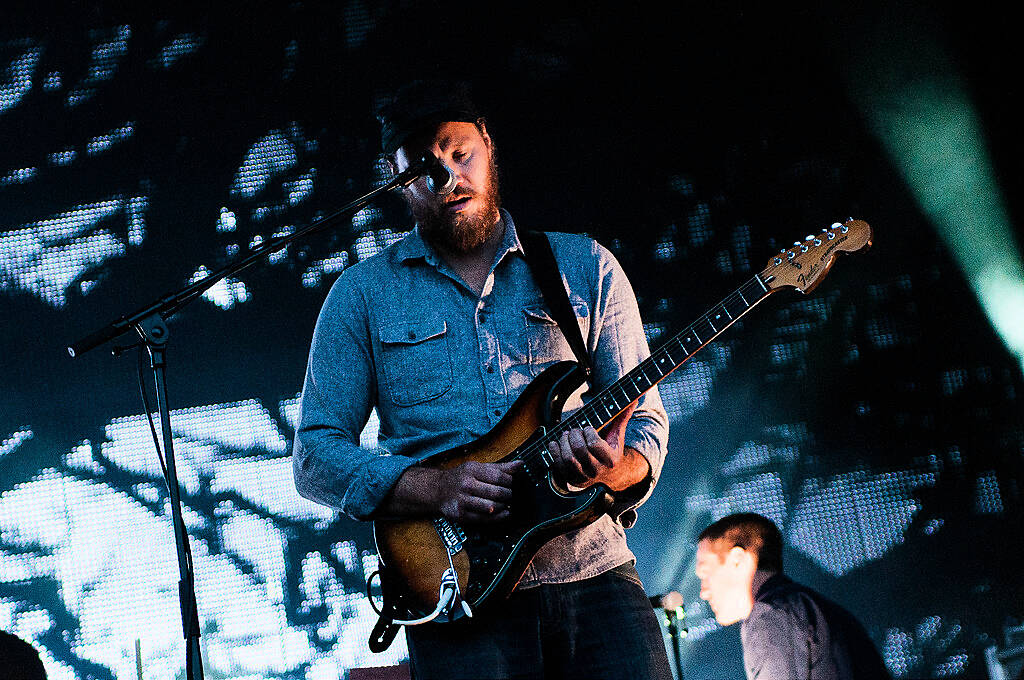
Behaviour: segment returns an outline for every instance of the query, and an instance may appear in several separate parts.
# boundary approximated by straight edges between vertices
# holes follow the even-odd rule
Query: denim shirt
[[[480,295],[470,288],[415,230],[382,252],[345,270],[330,290],[316,324],[301,399],[300,416],[293,451],[294,477],[299,494],[361,520],[370,519],[404,470],[427,456],[476,440],[492,429],[530,382],[548,366],[575,357],[531,277],[511,215],[501,211],[506,231]],[[632,288],[613,255],[588,237],[552,232],[549,237],[594,367],[590,386],[577,389],[562,409],[568,414],[650,355]],[[633,559],[622,530],[636,522],[635,510],[650,494],[662,468],[668,433],[667,417],[655,388],[642,398],[627,427],[624,443],[646,457],[652,472],[646,483],[617,498],[612,513],[585,527],[552,539],[537,553],[520,586],[585,579]],[[359,435],[375,406],[380,420],[378,449],[360,448]]]

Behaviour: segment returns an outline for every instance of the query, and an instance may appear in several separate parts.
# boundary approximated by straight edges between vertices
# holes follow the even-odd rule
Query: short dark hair
[[[413,136],[443,122],[471,122],[479,125],[484,116],[474,100],[469,82],[435,79],[410,81],[388,95],[378,104],[375,114],[381,126],[382,152],[390,157]]]
[[[725,541],[728,549],[737,546],[754,553],[757,557],[757,569],[779,572],[783,571],[782,546],[782,535],[775,523],[766,517],[755,513],[736,513],[721,518],[703,530],[698,537],[698,541],[707,540],[713,543]]]

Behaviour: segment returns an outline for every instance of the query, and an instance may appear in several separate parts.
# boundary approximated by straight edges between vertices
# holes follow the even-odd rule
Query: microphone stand
[[[683,672],[679,640],[680,634],[678,622],[685,619],[685,611],[682,596],[677,591],[649,597],[652,606],[656,609],[662,609],[665,617],[666,627],[671,640],[676,672],[676,680],[683,680]],[[681,636],[686,636],[688,632],[684,622]],[[680,603],[676,606],[672,606],[676,602]]]
[[[664,609],[667,625],[667,627],[672,644],[673,653],[676,669],[677,680],[684,680],[679,638],[680,638],[677,620],[679,617],[676,610]],[[687,632],[684,627],[684,634]]]
[[[438,161],[428,153],[386,184],[363,195],[334,212],[290,234],[273,239],[253,249],[251,253],[225,266],[202,279],[119,318],[67,347],[70,356],[75,358],[132,330],[136,333],[149,354],[161,423],[165,467],[179,567],[179,598],[186,649],[186,680],[204,680],[203,665],[199,641],[200,630],[191,552],[181,510],[180,487],[177,479],[166,380],[166,352],[169,336],[166,320],[219,281],[250,266],[265,256],[278,250],[298,239],[337,224],[340,219],[356,212],[375,200],[379,195],[396,188],[408,186],[419,178],[436,170]],[[115,348],[115,357],[121,352]]]

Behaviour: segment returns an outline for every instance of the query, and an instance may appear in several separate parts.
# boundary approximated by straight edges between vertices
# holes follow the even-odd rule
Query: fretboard
[[[591,426],[599,430],[673,371],[688,360],[758,303],[771,293],[761,276],[756,275],[686,328],[667,341],[645,360],[621,378],[598,393],[580,409],[551,429],[545,439],[549,441],[557,439],[563,431]]]

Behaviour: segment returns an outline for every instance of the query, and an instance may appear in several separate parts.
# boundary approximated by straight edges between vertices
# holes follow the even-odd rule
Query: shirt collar
[[[435,250],[423,238],[417,225],[405,238],[396,245],[396,254],[400,262],[416,259],[422,259],[436,267],[441,260]],[[500,209],[500,214],[505,226],[505,231],[502,243],[499,247],[495,261],[500,261],[507,253],[516,252],[523,253],[523,248],[511,215],[505,209]]]
[[[780,572],[770,571],[766,571],[758,569],[755,572],[752,583],[752,594],[755,599],[762,590],[765,590],[765,584],[777,576],[782,576]]]

